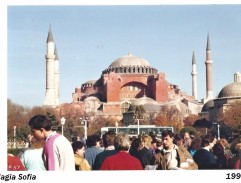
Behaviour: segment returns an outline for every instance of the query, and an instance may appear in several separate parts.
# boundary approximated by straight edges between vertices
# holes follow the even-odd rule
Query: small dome
[[[112,62],[109,67],[113,67],[128,66],[141,66],[150,67],[150,66],[149,62],[139,57],[135,56],[130,53],[128,55],[121,57]]]
[[[241,82],[235,82],[230,84],[229,84],[224,87],[220,92],[218,96],[218,98],[231,97],[241,97]]]
[[[84,99],[84,103],[91,101],[98,101],[96,102],[100,103],[100,101],[97,97],[93,96],[89,96],[91,97],[88,97]]]
[[[208,112],[210,108],[214,107],[214,101],[212,100],[210,100],[206,102],[203,106],[201,112]]]

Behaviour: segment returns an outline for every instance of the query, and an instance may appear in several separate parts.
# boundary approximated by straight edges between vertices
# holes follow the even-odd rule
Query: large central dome
[[[157,74],[157,69],[156,69],[151,66],[150,66],[149,62],[144,59],[141,58],[133,55],[130,52],[128,55],[118,58],[111,63],[108,68],[103,71],[102,70],[102,74],[108,74],[111,72],[113,72],[121,74],[141,74],[150,75]]]
[[[133,55],[130,52],[128,55],[121,57],[112,62],[109,67],[114,67],[129,66],[141,66],[150,67],[150,66],[149,62],[144,59],[141,58]]]

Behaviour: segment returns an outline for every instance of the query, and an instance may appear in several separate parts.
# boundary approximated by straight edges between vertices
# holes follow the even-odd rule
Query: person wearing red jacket
[[[136,158],[130,155],[128,151],[129,151],[130,143],[129,136],[126,134],[118,134],[115,139],[114,141],[114,145],[115,149],[117,152],[117,154],[107,157],[104,161],[100,169],[101,170],[143,170],[142,166],[139,160]]]
[[[15,156],[12,154],[8,154],[8,166],[7,170],[10,171],[24,171],[26,170],[24,166],[19,157]]]

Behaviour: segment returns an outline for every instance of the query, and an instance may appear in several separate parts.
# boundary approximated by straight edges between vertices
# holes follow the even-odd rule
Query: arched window
[[[127,112],[130,106],[130,103],[129,102],[125,102],[121,104],[121,111],[122,113]]]

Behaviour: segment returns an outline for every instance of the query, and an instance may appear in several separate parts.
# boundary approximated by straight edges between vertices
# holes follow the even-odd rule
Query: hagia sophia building
[[[209,35],[207,36],[206,57],[205,66],[206,64],[206,97],[199,102],[197,100],[197,72],[194,51],[192,57],[192,69],[191,73],[192,81],[192,95],[188,95],[180,89],[178,85],[170,83],[166,80],[164,72],[160,72],[155,68],[146,60],[140,57],[134,55],[130,52],[126,55],[116,59],[100,74],[101,76],[96,80],[87,81],[80,86],[75,88],[72,94],[72,102],[60,104],[59,89],[59,60],[53,37],[52,31],[50,26],[47,41],[46,66],[46,91],[45,95],[44,106],[51,106],[56,108],[60,113],[63,116],[70,111],[81,116],[88,114],[105,117],[113,117],[119,120],[123,120],[123,115],[132,109],[137,106],[143,106],[146,114],[154,117],[160,112],[161,108],[165,107],[183,118],[191,114],[195,114],[201,117],[208,117],[210,120],[215,121],[215,117],[219,109],[225,110],[225,107],[234,101],[241,100],[241,84],[240,80],[241,76],[238,72],[234,74],[234,82],[224,87],[220,92],[217,98],[214,98],[213,93],[212,70],[211,48],[210,44]]]

